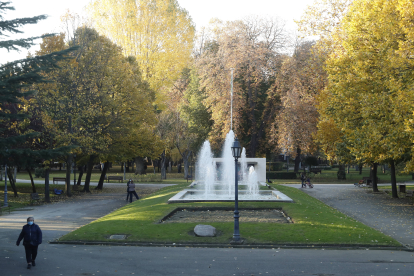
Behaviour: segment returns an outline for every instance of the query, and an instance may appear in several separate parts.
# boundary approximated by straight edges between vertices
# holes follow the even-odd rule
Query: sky
[[[296,25],[293,20],[299,19],[306,7],[314,2],[314,0],[210,0],[178,0],[179,5],[188,11],[198,31],[202,27],[207,25],[212,18],[217,18],[226,21],[238,20],[251,15],[268,16],[274,16],[285,20],[287,29],[294,31],[296,29]],[[24,33],[18,36],[23,38],[41,35],[45,33],[60,32],[60,17],[68,9],[81,15],[84,7],[90,0],[72,0],[68,1],[60,0],[0,0],[3,1],[11,1],[16,11],[10,11],[3,15],[5,19],[9,19],[34,16],[44,14],[48,15],[47,19],[33,25],[27,25],[21,28]],[[0,64],[18,59],[25,58],[28,52],[25,48],[19,52],[0,49]],[[33,54],[39,47],[39,45],[32,47],[29,51]],[[5,40],[5,37],[0,37],[0,40]],[[12,39],[16,38],[13,35]]]

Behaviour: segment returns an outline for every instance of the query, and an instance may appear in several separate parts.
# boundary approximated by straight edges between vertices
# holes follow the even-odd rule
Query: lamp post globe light
[[[233,241],[236,242],[240,242],[239,223],[238,199],[238,160],[241,156],[241,146],[237,138],[236,137],[231,148],[233,157],[235,158],[235,200],[234,221],[234,228]]]

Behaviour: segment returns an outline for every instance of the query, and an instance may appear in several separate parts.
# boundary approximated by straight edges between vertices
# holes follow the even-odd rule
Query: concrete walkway
[[[315,184],[313,189],[302,189],[300,184],[288,185],[287,186],[299,188],[311,196],[320,200],[326,204],[369,226],[390,236],[400,242],[407,247],[414,248],[414,210],[413,199],[404,198],[394,199],[384,193],[373,193],[371,188],[362,188],[356,187],[352,184]]]

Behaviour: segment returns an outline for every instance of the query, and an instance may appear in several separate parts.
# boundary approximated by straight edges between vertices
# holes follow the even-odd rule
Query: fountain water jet
[[[176,202],[215,201],[234,201],[234,196],[235,170],[234,159],[232,155],[231,148],[235,138],[233,131],[230,131],[226,136],[222,154],[222,158],[213,158],[210,143],[209,141],[205,141],[200,151],[196,167],[196,180],[190,185],[192,189],[183,190],[169,200],[169,203]],[[246,158],[246,152],[243,147],[242,155],[239,161],[239,201],[279,201],[292,202],[291,198],[276,190],[260,190],[260,186],[266,186],[265,180],[266,158]],[[245,189],[240,189],[240,187],[248,187]],[[248,166],[250,167],[248,172]]]

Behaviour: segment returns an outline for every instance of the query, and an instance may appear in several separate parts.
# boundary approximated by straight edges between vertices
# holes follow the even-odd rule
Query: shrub
[[[268,171],[270,165],[270,171],[279,171],[283,169],[284,163],[282,162],[267,162],[267,169]]]
[[[35,177],[37,178],[41,177],[44,178],[45,176],[45,172],[44,168],[35,168]]]
[[[318,166],[318,161],[317,157],[313,156],[308,156],[304,158],[303,164],[306,166]]]
[[[337,178],[340,180],[346,180],[346,174],[345,170],[339,170],[337,173]]]
[[[266,173],[266,178],[269,179],[296,179],[297,177],[296,173],[294,172],[281,172],[269,171],[267,172]]]

